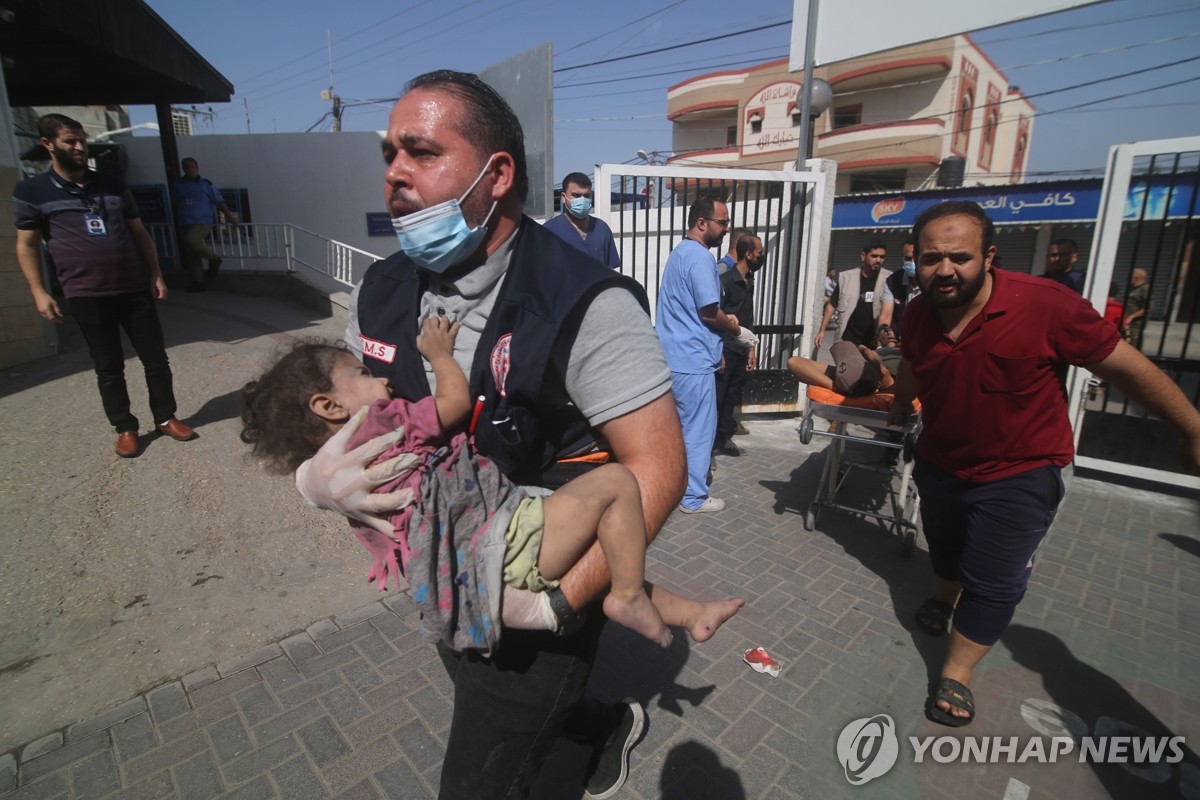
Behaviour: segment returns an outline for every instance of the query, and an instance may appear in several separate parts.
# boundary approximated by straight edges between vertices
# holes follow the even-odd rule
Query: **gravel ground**
[[[160,307],[173,369],[180,418],[197,430],[201,438],[187,443],[143,435],[143,455],[125,461],[114,454],[115,437],[103,416],[86,348],[72,322],[63,325],[60,356],[3,371],[0,383],[0,481],[0,710],[0,752],[109,708],[114,702],[302,630],[315,621],[360,608],[379,596],[365,581],[366,559],[341,518],[308,508],[296,494],[289,477],[270,477],[249,458],[238,436],[238,389],[290,337],[316,335],[336,338],[344,328],[344,310],[328,317],[278,297],[253,297],[229,291],[222,276],[222,290],[190,295],[175,290]],[[145,433],[151,425],[140,361],[126,361],[131,397]]]

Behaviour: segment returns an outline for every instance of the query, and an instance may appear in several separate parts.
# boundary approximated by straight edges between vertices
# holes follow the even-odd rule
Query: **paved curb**
[[[419,614],[407,595],[399,594],[330,620],[320,620],[301,633],[158,687],[93,718],[53,732],[0,757],[0,796],[7,798],[100,797],[329,797],[333,791],[353,788],[373,755],[400,755],[399,735],[418,751],[438,754],[401,764],[392,758],[389,775],[404,773],[407,791],[433,797],[442,745],[430,732],[449,723],[449,704],[444,687],[433,687],[441,667],[436,665],[431,680],[409,669],[433,663],[433,651],[415,634]],[[326,772],[322,769],[361,746],[361,755]],[[430,722],[423,723],[422,708]]]

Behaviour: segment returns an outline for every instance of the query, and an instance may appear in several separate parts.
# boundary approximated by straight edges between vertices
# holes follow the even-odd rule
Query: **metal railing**
[[[286,272],[319,279],[318,283],[331,285],[322,288],[351,289],[369,266],[383,257],[288,223],[249,223],[245,224],[215,226],[207,243],[223,260],[222,271]],[[174,224],[159,223],[146,226],[155,242],[163,269],[178,268],[180,264],[178,241]]]

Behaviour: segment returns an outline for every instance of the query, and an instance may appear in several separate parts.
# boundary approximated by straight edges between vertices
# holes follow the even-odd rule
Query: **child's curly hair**
[[[330,436],[327,423],[310,410],[309,401],[314,394],[331,391],[333,387],[331,372],[338,358],[351,353],[343,343],[314,338],[298,341],[257,379],[249,382],[241,390],[243,428],[239,435],[242,441],[252,446],[252,455],[265,461],[268,472],[279,474],[290,473],[319,449]]]

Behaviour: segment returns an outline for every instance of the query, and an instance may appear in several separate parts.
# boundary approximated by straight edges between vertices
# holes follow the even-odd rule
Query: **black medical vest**
[[[472,396],[485,398],[474,436],[476,448],[515,482],[528,485],[546,485],[545,473],[560,458],[582,451],[595,440],[584,416],[571,403],[556,403],[554,398],[567,394],[561,386],[550,392],[543,391],[546,380],[561,380],[566,364],[550,370],[556,343],[565,337],[574,337],[589,302],[599,291],[616,285],[628,289],[649,314],[648,300],[641,286],[567,244],[528,217],[523,217],[498,297],[481,336],[468,377]],[[425,287],[424,274],[401,252],[368,268],[357,297],[358,322],[363,338],[385,346],[365,349],[363,360],[374,375],[387,377],[395,394],[413,401],[431,394],[416,344],[421,296]],[[391,363],[371,355],[368,351],[387,352],[387,347],[395,347]]]

